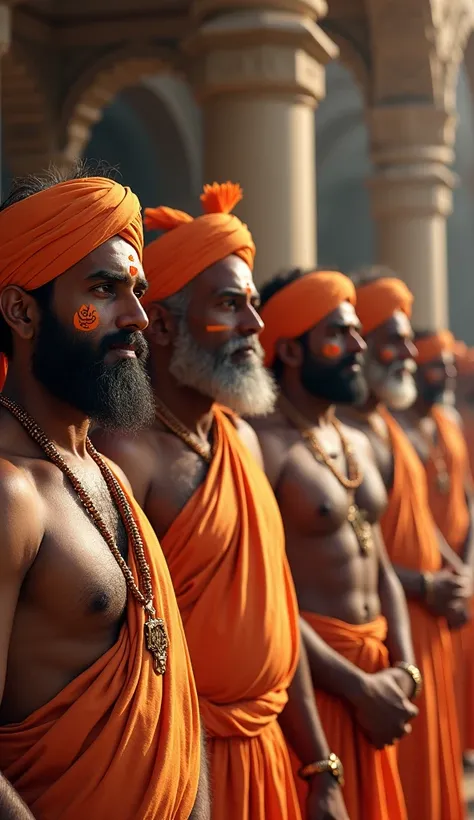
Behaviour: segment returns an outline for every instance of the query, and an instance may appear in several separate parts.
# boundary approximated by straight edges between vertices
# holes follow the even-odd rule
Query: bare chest
[[[307,535],[323,536],[336,533],[347,522],[349,508],[354,503],[364,511],[369,522],[374,523],[381,517],[386,505],[386,493],[378,471],[368,459],[358,458],[359,467],[362,472],[363,478],[361,485],[354,491],[346,489],[328,467],[314,456],[303,443],[294,446],[278,486],[278,497],[284,521],[293,529]],[[345,457],[341,454],[331,462],[342,475],[347,475],[347,467]]]

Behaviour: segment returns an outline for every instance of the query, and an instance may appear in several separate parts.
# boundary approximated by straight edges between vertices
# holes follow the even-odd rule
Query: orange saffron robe
[[[115,644],[88,669],[79,675],[52,700],[20,723],[0,727],[0,769],[29,807],[36,820],[96,820],[110,818],[117,820],[187,820],[196,799],[200,765],[200,726],[197,696],[183,629],[167,566],[154,532],[145,516],[123,487],[140,530],[151,574],[157,614],[165,620],[170,645],[167,671],[163,677],[155,675],[151,655],[146,648],[144,637],[144,610],[129,593],[125,620]],[[137,570],[131,546],[127,560],[137,582]]]
[[[437,436],[446,464],[450,480],[449,493],[440,493],[437,483],[436,468],[431,458],[426,465],[430,504],[436,524],[451,548],[460,555],[464,547],[470,528],[470,514],[465,492],[471,480],[469,460],[466,442],[461,427],[440,407],[435,405],[431,414],[436,424]],[[451,632],[454,654],[455,690],[459,725],[463,750],[474,749],[474,602],[471,600],[471,620],[465,627]]]
[[[215,407],[216,446],[206,479],[187,503],[162,540],[182,616],[196,679],[202,717],[209,741],[214,820],[299,820],[300,814],[286,745],[277,719],[287,701],[287,689],[295,671],[299,653],[298,613],[293,584],[286,559],[283,526],[276,501],[264,473],[240,439],[234,425],[220,408]]]
[[[453,656],[451,638],[445,619],[433,616],[420,601],[408,600],[415,656],[424,680],[423,692],[417,702],[419,714],[412,723],[412,732],[399,745],[399,767],[409,818],[416,820],[462,820],[465,816],[462,797],[461,750],[457,720],[453,682]],[[389,555],[394,565],[420,572],[436,572],[442,567],[435,525],[429,506],[426,474],[422,463],[404,431],[386,410],[382,408],[381,413],[389,430],[394,460],[394,478],[388,507],[382,519],[382,531]]]
[[[340,757],[345,769],[344,799],[350,820],[408,820],[398,767],[396,746],[392,746],[379,751],[373,747],[355,721],[349,705],[342,700],[322,690],[315,690],[315,696],[320,716],[329,745]],[[375,673],[389,666],[388,650],[384,643],[387,632],[387,624],[385,618],[381,616],[371,623],[359,625],[350,624],[336,619],[304,611],[300,614],[331,648],[358,667],[369,673]],[[303,814],[308,787],[300,778],[295,777]],[[295,773],[301,764],[293,755]]]

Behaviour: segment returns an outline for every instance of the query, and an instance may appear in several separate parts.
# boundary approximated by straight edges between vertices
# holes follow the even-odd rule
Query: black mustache
[[[337,369],[344,369],[350,367],[354,365],[363,365],[364,360],[362,355],[358,353],[354,354],[349,354],[339,361],[337,365]]]
[[[143,334],[139,331],[133,331],[133,332],[124,330],[107,336],[101,341],[100,348],[100,352],[104,355],[108,353],[112,348],[123,345],[126,346],[133,346],[138,358],[145,357],[148,353],[148,345]]]

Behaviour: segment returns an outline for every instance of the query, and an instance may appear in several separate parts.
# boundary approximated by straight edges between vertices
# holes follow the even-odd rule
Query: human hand
[[[410,677],[400,669],[386,669],[374,674],[365,676],[361,694],[353,702],[356,720],[370,741],[377,749],[381,749],[388,745],[392,745],[396,740],[411,732],[410,722],[418,713],[418,709],[409,699],[407,693],[408,683],[404,679]]]
[[[448,610],[455,602],[461,600],[466,601],[471,596],[472,586],[469,573],[455,572],[447,569],[443,569],[432,576],[429,592],[426,603],[429,610],[434,614],[447,617]]]
[[[310,787],[307,802],[307,820],[350,820],[345,805],[341,789],[334,778],[330,773],[322,773],[314,776],[310,782]]]
[[[470,620],[470,610],[463,599],[459,599],[453,602],[447,609],[446,614],[446,619],[450,630],[456,630],[467,624]]]

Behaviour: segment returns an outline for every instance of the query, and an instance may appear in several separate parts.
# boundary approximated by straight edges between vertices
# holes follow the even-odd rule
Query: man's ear
[[[148,306],[146,311],[149,320],[149,324],[146,333],[147,338],[153,343],[162,347],[170,346],[176,336],[178,328],[178,322],[175,316],[163,305],[159,302],[153,302]]]
[[[276,344],[276,356],[287,366],[293,368],[298,368],[302,365],[303,359],[303,349],[300,341],[296,339],[279,339]]]
[[[31,294],[20,287],[15,285],[7,285],[0,294],[0,310],[6,322],[9,326],[21,339],[30,340],[34,338],[39,324],[40,316],[40,311],[37,303],[35,299]]]

